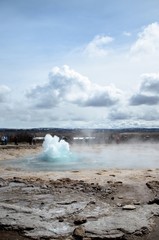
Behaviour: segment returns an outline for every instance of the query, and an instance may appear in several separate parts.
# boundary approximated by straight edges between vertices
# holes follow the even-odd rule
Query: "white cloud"
[[[140,89],[140,91],[143,91],[153,93],[159,94],[159,73],[151,73],[149,74],[144,74],[142,75],[143,81],[141,84]]]
[[[0,103],[6,103],[1,105],[1,125],[6,124],[10,121],[17,122],[17,126],[35,126],[82,127],[113,127],[117,126],[121,127],[138,126],[159,126],[159,113],[158,109],[159,103],[159,75],[158,71],[159,55],[159,23],[153,23],[143,28],[140,32],[136,41],[130,44],[131,39],[124,45],[115,45],[116,41],[111,45],[113,38],[106,35],[101,36],[97,35],[83,50],[83,52],[77,51],[71,56],[65,55],[65,59],[57,63],[60,65],[66,62],[75,69],[78,69],[78,72],[67,66],[53,68],[49,74],[48,81],[43,82],[44,74],[42,76],[39,83],[33,88],[29,90],[25,98],[20,94],[21,99],[12,101],[9,106],[7,99],[9,95],[9,88],[5,86],[0,86]],[[39,69],[38,77],[35,76],[36,82],[41,72]],[[143,80],[139,84],[141,75]],[[129,32],[125,33],[129,37]],[[15,97],[17,92],[13,92]],[[80,50],[83,47],[79,46]],[[118,89],[123,89],[123,92]]]
[[[85,106],[100,107],[109,107],[115,104],[120,100],[122,93],[119,89],[112,85],[108,86],[103,86],[96,84],[92,83],[88,78],[80,74],[66,65],[60,68],[57,67],[53,68],[49,75],[49,81],[43,85],[37,86],[33,89],[31,89],[27,95],[28,98],[33,99],[36,103],[36,107],[45,108],[51,108],[63,103],[70,103],[75,104],[78,106],[87,107]]]
[[[149,74],[144,74],[142,75],[142,79],[143,79],[140,85],[138,92],[133,95],[132,96],[130,99],[130,105],[136,105],[134,106],[141,105],[155,105],[159,104],[159,74],[157,73],[153,73]]]
[[[126,125],[124,126],[133,125],[135,126],[135,122],[145,127],[146,126],[154,127],[155,126],[159,126],[159,113],[158,109],[159,101],[159,73],[150,73],[148,74],[142,74],[141,77],[142,80],[138,88],[132,95],[128,100],[128,102],[125,100],[116,106],[110,109],[108,113],[108,119],[115,122],[120,125],[120,124],[124,123]]]
[[[138,34],[138,38],[136,42],[131,46],[131,53],[136,55],[145,54],[149,54],[151,55],[159,51],[159,23],[155,22],[147,26],[143,29],[143,31]]]
[[[158,121],[159,117],[159,111],[158,110],[153,108],[150,108],[140,113],[139,119],[147,121]]]
[[[90,56],[94,56],[99,57],[106,56],[110,50],[107,46],[108,46],[108,44],[112,42],[114,40],[113,38],[109,36],[104,36],[104,35],[102,36],[99,35],[95,36],[93,40],[89,43],[88,44],[85,48],[84,51],[86,54],[86,55]]]
[[[9,93],[11,92],[10,88],[4,85],[0,85],[0,103],[2,103],[6,102],[9,97]]]
[[[157,105],[159,102],[159,96],[150,96],[145,94],[139,93],[140,94],[136,94],[131,97],[130,101],[130,105],[138,106],[139,105]]]
[[[133,42],[127,50],[129,51],[127,52],[123,52],[124,55],[130,54],[129,57],[136,56],[150,55],[157,54],[158,56],[159,46],[159,25],[158,21],[148,25],[142,28],[142,29],[138,34],[137,40]],[[101,57],[105,56],[106,58],[108,57],[108,53],[114,53],[113,48],[110,48],[109,44],[113,42],[114,38],[110,36],[105,35],[101,36],[100,35],[96,35],[92,41],[88,43],[86,47],[84,48],[84,52],[88,54],[90,56],[96,56]],[[124,30],[123,35],[129,37],[133,34],[129,33],[131,32],[125,31]],[[117,51],[117,49],[114,49],[115,50]]]
[[[159,124],[158,120],[159,118],[159,112],[157,108],[154,108],[154,106],[134,106],[128,106],[124,105],[126,106],[120,106],[120,108],[115,108],[117,107],[110,109],[110,110],[108,114],[108,118],[110,121],[117,122],[120,126],[120,123],[125,123],[128,127],[129,123],[130,125],[136,122],[140,123],[141,122],[146,126],[147,123],[152,124],[153,121],[153,125],[150,126],[152,126],[158,124]]]
[[[125,36],[130,37],[132,35],[131,32],[124,31],[123,34]]]
[[[127,42],[124,42],[114,38],[114,36],[110,36],[104,35],[104,39],[105,38],[110,40],[105,40],[105,45],[99,45],[97,44],[103,38],[99,36],[93,38],[91,42],[87,44],[86,48],[79,47],[77,51],[65,58],[65,62],[68,62],[70,66],[72,66],[82,72],[91,79],[95,82],[105,85],[112,83],[119,88],[128,91],[132,92],[133,89],[137,87],[140,75],[144,74],[146,69],[147,72],[158,72],[159,52],[159,23],[152,23],[142,28],[138,34],[137,39],[133,41],[134,37],[129,38]],[[116,40],[111,44],[114,39]]]
[[[128,108],[124,108],[123,106],[121,107],[120,105],[120,109],[116,108],[114,108],[111,110],[110,111],[108,117],[109,119],[113,121],[120,120],[131,119],[132,117],[132,113]]]

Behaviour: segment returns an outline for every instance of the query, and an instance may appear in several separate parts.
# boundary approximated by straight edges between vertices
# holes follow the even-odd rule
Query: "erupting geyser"
[[[72,155],[70,151],[69,145],[66,141],[61,139],[57,136],[52,137],[50,134],[47,134],[45,137],[43,144],[43,149],[42,158],[47,161],[53,161],[60,160],[64,161],[66,160],[70,160],[70,159]]]

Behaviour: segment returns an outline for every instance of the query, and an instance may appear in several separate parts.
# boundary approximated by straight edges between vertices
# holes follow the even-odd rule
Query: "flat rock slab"
[[[131,204],[124,205],[125,201],[125,197],[120,198],[117,196],[121,196],[120,191],[123,192],[124,184],[120,185],[106,184],[101,186],[98,184],[89,184],[83,181],[67,179],[63,179],[43,181],[39,179],[33,181],[20,178],[18,179],[14,178],[9,180],[0,179],[0,228],[7,230],[17,230],[27,237],[34,239],[55,239],[74,237],[74,238],[109,239],[129,239],[130,236],[141,235],[141,236],[150,232],[154,223],[152,218],[155,216],[159,216],[159,208],[157,204],[151,204],[145,203],[135,206]],[[151,189],[147,188],[150,193],[150,199],[152,196]],[[135,199],[135,193],[132,197],[132,203]],[[120,206],[118,203],[119,199],[121,200]]]
[[[124,210],[135,210],[137,208],[133,205],[126,205],[121,208]]]

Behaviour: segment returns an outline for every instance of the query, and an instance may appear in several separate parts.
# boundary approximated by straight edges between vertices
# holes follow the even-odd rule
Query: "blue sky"
[[[159,57],[159,0],[142,0],[138,1],[122,0],[32,0],[25,1],[18,0],[0,0],[0,113],[0,127],[97,127],[154,127],[159,126],[159,113],[158,109],[159,99],[159,71],[158,67]]]

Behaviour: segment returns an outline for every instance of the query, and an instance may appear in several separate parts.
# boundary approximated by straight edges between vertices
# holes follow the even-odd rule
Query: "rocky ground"
[[[1,168],[0,169],[0,240],[7,240],[45,239],[77,239],[90,240],[98,239],[149,240],[159,240],[159,169],[135,170],[90,170],[74,171],[52,172],[24,172],[9,168]],[[0,157],[2,160],[5,154],[7,159],[6,150],[9,157],[12,152],[12,159],[18,153],[18,158],[22,154],[31,154],[36,153],[37,147],[29,148],[26,147],[13,150],[13,148],[9,149],[0,149]]]

